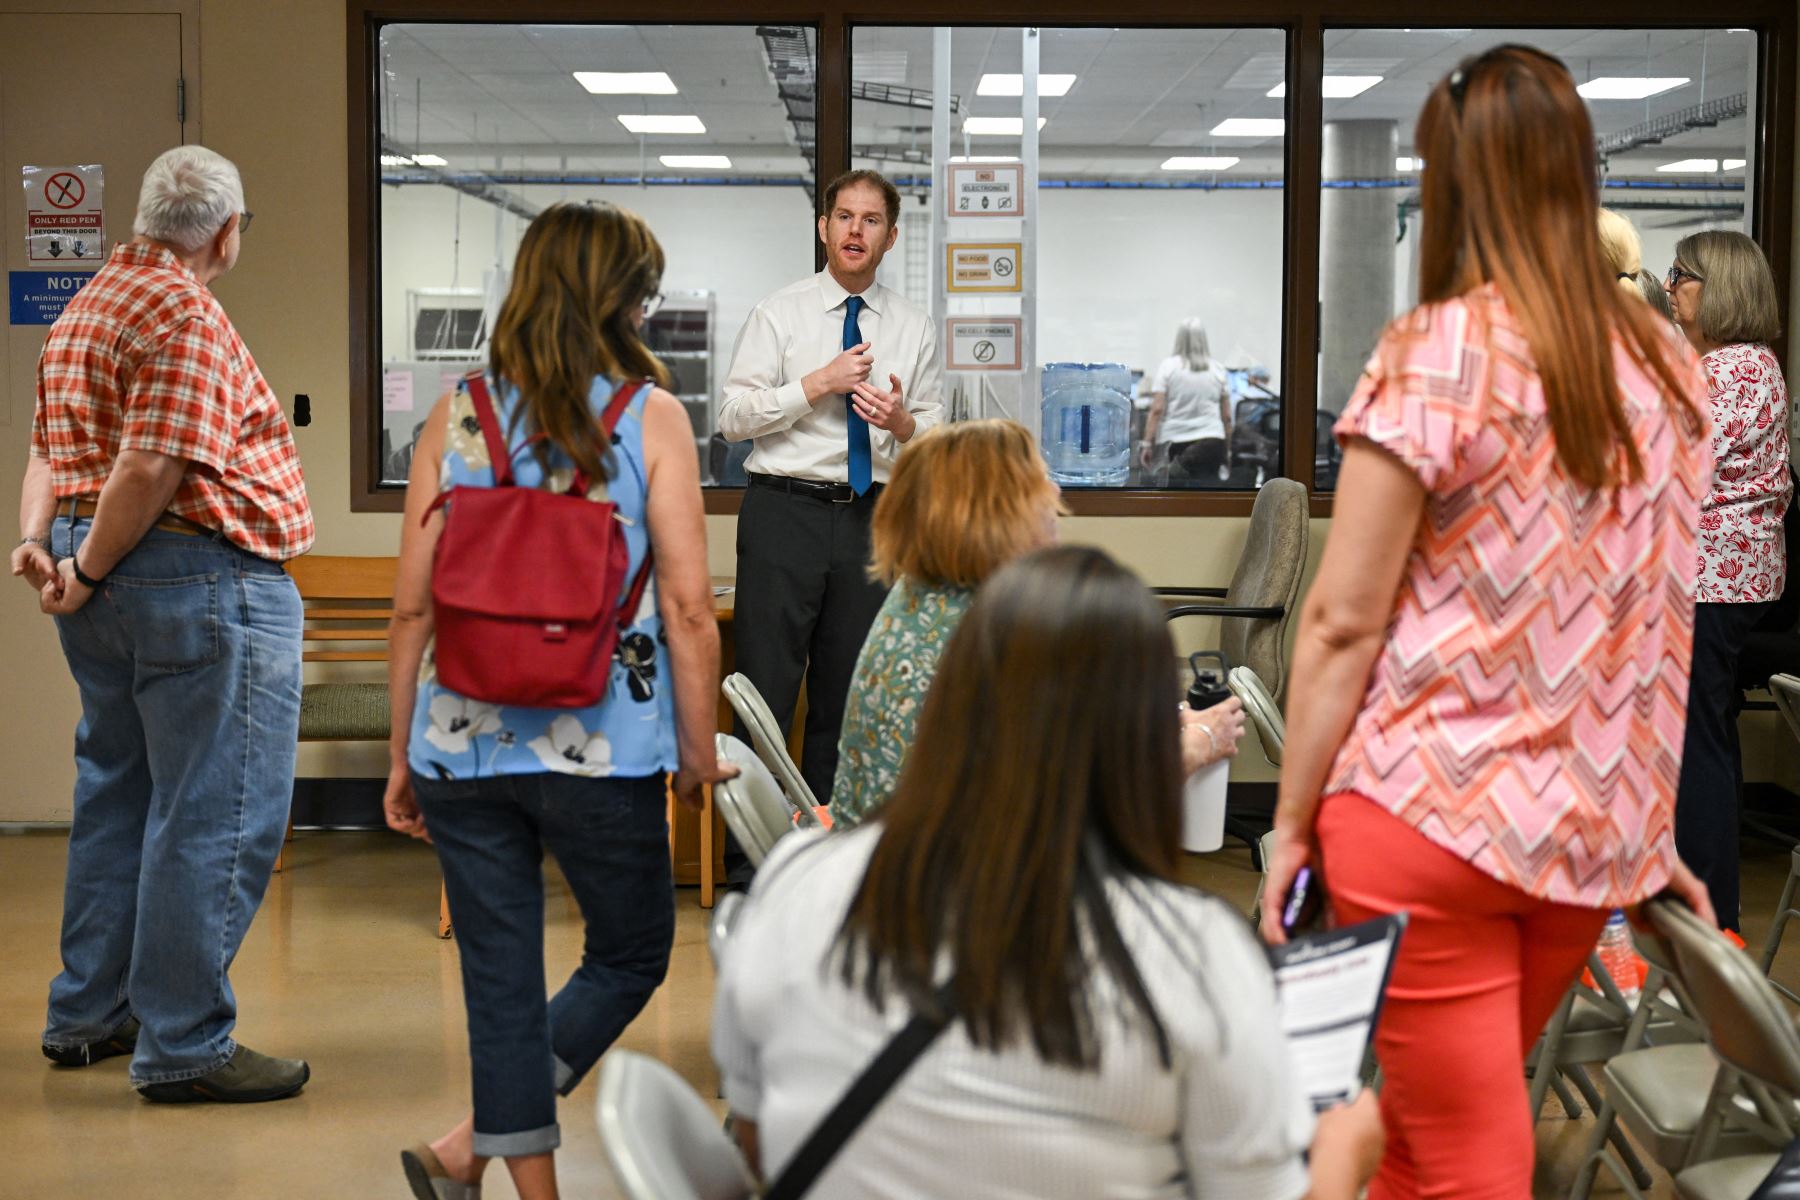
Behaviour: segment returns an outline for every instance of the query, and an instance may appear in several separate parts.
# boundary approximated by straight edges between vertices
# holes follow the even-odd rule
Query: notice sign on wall
[[[25,193],[27,261],[34,263],[97,263],[105,257],[103,215],[103,167],[96,165],[50,167],[28,166],[21,168]]]
[[[8,275],[9,287],[9,321],[12,326],[51,325],[56,321],[71,298],[94,277],[94,271],[47,272],[43,271],[9,271]]]
[[[948,185],[946,189],[949,217],[1020,217],[1024,207],[1023,165],[1019,163],[986,164],[985,163],[946,163]]]
[[[1018,318],[973,317],[965,318],[952,317],[946,321],[945,342],[947,349],[947,369],[953,371],[1018,371],[1022,368],[1021,345],[1022,320]]]
[[[946,286],[948,292],[1007,292],[1016,293],[1021,291],[1022,242],[1001,243],[947,243],[946,248],[947,259]]]

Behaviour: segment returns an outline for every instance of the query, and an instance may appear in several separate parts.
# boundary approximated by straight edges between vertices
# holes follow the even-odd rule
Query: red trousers
[[[1370,1200],[1440,1197],[1530,1200],[1535,1138],[1523,1070],[1524,1059],[1597,942],[1608,912],[1542,901],[1482,873],[1362,796],[1340,792],[1323,800],[1317,824],[1326,886],[1338,923],[1349,924],[1402,911],[1410,914],[1377,1032],[1376,1047],[1384,1078],[1380,1100],[1387,1141],[1385,1157],[1368,1193]]]

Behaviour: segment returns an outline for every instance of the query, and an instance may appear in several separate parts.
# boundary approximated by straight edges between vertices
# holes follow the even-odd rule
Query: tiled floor
[[[466,1060],[455,945],[435,938],[437,873],[428,848],[388,834],[302,834],[290,845],[287,871],[274,882],[233,973],[244,1042],[269,1053],[308,1057],[315,1079],[294,1101],[254,1106],[156,1106],[140,1101],[127,1085],[123,1059],[76,1071],[52,1069],[38,1054],[44,987],[54,972],[65,842],[55,835],[0,836],[0,1150],[0,1196],[52,1200],[240,1198],[406,1197],[396,1150],[451,1123],[466,1107]],[[707,918],[691,889],[680,892],[677,940],[669,980],[620,1043],[668,1061],[708,1097],[717,1089],[706,1037],[713,981],[704,939]],[[564,1150],[558,1158],[565,1196],[590,1199],[616,1196],[592,1120],[593,1077],[563,1105]],[[1539,1196],[1563,1196],[1587,1128],[1563,1118],[1553,1105],[1540,1130]],[[1753,842],[1746,850],[1747,936],[1757,945],[1787,870],[1787,852]],[[1193,862],[1193,879],[1245,905],[1256,883],[1245,852],[1230,851]],[[551,884],[549,955],[553,975],[573,965],[579,933],[578,916],[559,880]],[[484,1194],[494,1200],[515,1196],[503,1169],[490,1170]],[[1800,979],[1799,931],[1779,968]]]

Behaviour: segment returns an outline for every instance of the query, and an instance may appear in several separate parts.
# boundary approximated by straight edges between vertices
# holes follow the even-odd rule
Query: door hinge
[[[185,78],[178,75],[177,86],[177,113],[178,123],[185,125],[186,106],[185,85]]]

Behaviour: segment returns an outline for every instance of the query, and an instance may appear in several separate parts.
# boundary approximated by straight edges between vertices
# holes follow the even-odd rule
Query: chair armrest
[[[1166,622],[1189,616],[1241,617],[1270,619],[1282,616],[1286,611],[1285,606],[1253,607],[1249,606],[1202,605],[1180,605],[1169,609],[1164,613]]]
[[[1201,597],[1224,598],[1228,593],[1228,589],[1219,587],[1158,587],[1150,589],[1153,595],[1165,597]]]

